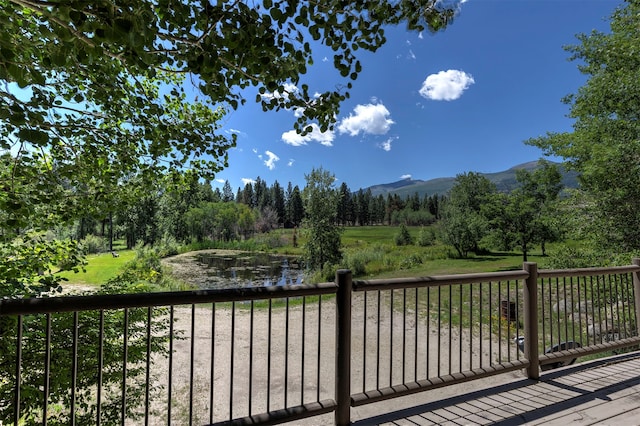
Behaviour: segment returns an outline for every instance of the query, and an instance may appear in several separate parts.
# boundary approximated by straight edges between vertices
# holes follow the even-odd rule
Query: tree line
[[[124,239],[129,249],[139,242],[152,245],[167,236],[181,242],[213,240],[224,241],[247,239],[257,233],[262,233],[278,228],[292,229],[300,226],[309,213],[303,200],[303,189],[289,182],[285,188],[276,181],[270,185],[259,177],[234,191],[227,180],[221,188],[213,188],[210,182],[200,179],[194,174],[186,174],[179,185],[158,185],[154,191],[141,192],[132,181],[130,190],[120,192],[138,194],[123,197],[121,201],[113,203],[110,208],[79,218],[67,232],[74,239],[83,240],[92,235],[113,239]],[[429,225],[434,223],[441,217],[440,208],[447,196],[435,194],[421,196],[417,193],[403,198],[396,194],[372,195],[371,189],[352,191],[345,182],[338,188],[331,189],[336,192],[335,225],[345,226],[394,225],[404,224],[410,226]]]

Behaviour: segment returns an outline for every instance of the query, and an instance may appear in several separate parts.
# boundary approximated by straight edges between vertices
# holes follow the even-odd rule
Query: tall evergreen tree
[[[296,227],[300,226],[305,215],[305,209],[301,192],[297,184],[293,189],[289,203],[288,208],[290,219],[293,226]]]
[[[352,199],[351,192],[346,182],[342,182],[339,189],[339,195],[337,209],[337,220],[340,225],[344,226],[350,223],[350,204],[352,203]]]
[[[226,180],[223,186],[222,197],[222,201],[225,202],[230,202],[234,201],[234,196],[232,188],[228,180]]]
[[[273,201],[272,206],[278,217],[278,224],[283,225],[285,220],[285,200],[283,188],[280,185],[276,179],[271,188],[271,198]]]

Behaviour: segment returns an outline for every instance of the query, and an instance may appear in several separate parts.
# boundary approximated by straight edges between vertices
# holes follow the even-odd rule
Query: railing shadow
[[[485,421],[495,425],[507,426],[524,424],[571,409],[594,400],[611,401],[610,394],[619,390],[632,386],[640,384],[640,376],[618,381],[613,384],[605,385],[594,390],[586,390],[560,381],[560,379],[576,375],[584,371],[606,367],[610,365],[640,358],[640,352],[636,352],[592,361],[559,369],[541,376],[540,380],[522,379],[488,388],[469,392],[452,397],[357,420],[351,425],[406,424],[405,419],[419,417],[423,418],[427,415],[439,410],[456,411],[454,407],[464,403],[466,407],[474,406],[474,402],[483,399],[482,403],[475,404],[478,408],[478,413],[469,413],[469,416],[476,416],[483,417],[482,412],[486,412],[486,400],[493,400],[497,403],[495,408],[504,413],[503,419],[495,419],[498,415],[494,412],[491,419],[485,417]],[[565,399],[540,407],[533,403],[529,409],[522,411],[522,404],[516,410],[510,397],[502,397],[502,394],[517,391],[521,399],[522,392],[527,393],[527,389],[538,386],[542,383],[567,392]],[[603,371],[602,378],[607,375]],[[442,422],[450,422],[444,418]],[[428,419],[433,421],[432,416]],[[535,392],[530,395],[535,396]],[[560,392],[555,394],[564,394]]]

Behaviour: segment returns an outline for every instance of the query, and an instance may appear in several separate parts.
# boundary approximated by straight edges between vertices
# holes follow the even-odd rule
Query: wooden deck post
[[[633,272],[634,295],[634,299],[636,320],[636,324],[637,336],[640,336],[640,272]],[[632,264],[640,267],[640,258],[632,258]]]
[[[336,280],[338,287],[336,298],[336,345],[335,396],[337,406],[335,412],[335,424],[341,426],[350,424],[350,418],[351,394],[350,388],[351,376],[351,307],[352,285],[352,274],[350,270],[338,270],[336,273]]]
[[[525,262],[522,268],[530,274],[525,282],[523,298],[524,306],[524,353],[529,362],[527,369],[527,374],[528,378],[538,380],[540,375],[539,368],[538,322],[537,280],[538,282],[537,263],[531,262]]]

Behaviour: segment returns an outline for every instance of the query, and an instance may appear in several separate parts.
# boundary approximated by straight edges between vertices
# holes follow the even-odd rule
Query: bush
[[[350,256],[345,256],[345,268],[350,270],[354,276],[360,276],[366,274],[366,262],[363,256],[354,255]]]
[[[340,269],[339,265],[333,264],[326,262],[321,269],[311,270],[307,270],[305,273],[305,283],[314,283],[331,282],[335,281],[336,270]]]
[[[435,232],[433,228],[428,228],[422,227],[418,235],[417,244],[422,247],[431,246],[435,243],[436,237]]]
[[[409,245],[413,244],[413,240],[406,226],[405,225],[401,225],[399,232],[395,235],[395,242],[397,246]]]
[[[633,257],[639,257],[639,252],[621,253],[613,253],[584,248],[575,248],[563,246],[554,250],[550,253],[549,260],[546,267],[553,269],[569,269],[574,268],[597,267],[622,266],[631,264]]]
[[[180,250],[180,246],[175,238],[169,234],[165,234],[161,240],[156,246],[156,250],[159,257],[162,258],[179,254]]]
[[[423,258],[419,255],[414,253],[405,258],[401,261],[399,265],[401,269],[410,269],[423,263]]]
[[[567,247],[561,247],[558,249],[553,251],[550,255],[547,266],[552,269],[565,269],[589,267],[604,266],[602,256],[595,251],[591,250]]]
[[[385,250],[383,246],[379,245],[374,245],[374,246],[361,250],[357,250],[346,252],[343,258],[344,267],[351,270],[354,276],[363,276],[366,272],[366,265],[372,262],[384,260],[385,254]]]
[[[95,254],[109,251],[108,250],[108,240],[105,238],[90,234],[80,241],[80,246],[84,254]]]
[[[257,246],[265,250],[273,249],[283,247],[287,245],[286,237],[278,233],[270,232],[268,233],[261,234],[254,236],[253,240]]]

